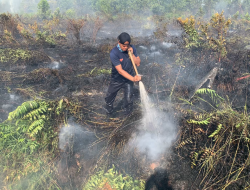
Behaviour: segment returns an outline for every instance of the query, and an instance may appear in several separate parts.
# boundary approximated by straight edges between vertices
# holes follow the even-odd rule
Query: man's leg
[[[126,114],[130,114],[132,112],[133,108],[133,86],[135,84],[131,81],[130,81],[124,84],[124,106],[126,110]]]
[[[112,113],[113,111],[113,104],[115,100],[117,93],[122,87],[124,83],[120,82],[114,81],[111,80],[105,100],[106,104],[105,108],[107,112],[108,113]]]

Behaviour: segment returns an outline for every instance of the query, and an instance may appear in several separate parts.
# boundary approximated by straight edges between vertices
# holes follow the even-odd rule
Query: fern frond
[[[187,121],[188,123],[202,125],[207,125],[211,122],[210,121],[209,122],[210,118],[205,119],[207,120],[198,121],[191,119]]]
[[[216,127],[218,128],[208,137],[211,138],[218,134],[220,131],[222,127],[222,124],[220,124]]]
[[[45,119],[38,119],[40,120],[35,120],[29,127],[28,131],[30,132],[30,136],[33,137],[35,136],[33,135],[35,135],[40,131],[43,129],[45,121],[43,120]]]
[[[35,101],[28,101],[23,103],[22,105],[17,107],[17,109],[12,112],[9,113],[8,120],[20,119],[24,117],[24,115],[25,115],[31,110],[35,109],[39,107],[39,102],[34,100]]]
[[[62,105],[64,100],[62,98],[58,103],[58,107],[56,108],[61,109],[62,107]]]
[[[249,131],[248,131],[246,127],[242,130],[242,135],[244,140],[246,143],[250,143]]]
[[[56,107],[56,111],[57,115],[59,115],[61,110],[62,110],[63,106],[64,99],[62,99],[58,102],[58,106]]]
[[[199,120],[203,120],[208,116],[206,114],[196,114],[194,115],[195,119]]]
[[[180,143],[179,144],[176,148],[181,148],[186,145],[189,144],[193,143],[192,139],[193,141],[193,137],[191,137],[189,138],[184,141],[183,141]]]
[[[201,168],[204,168],[205,172],[206,171],[210,170],[214,168],[214,160],[215,162],[214,158],[215,154],[214,155],[212,149],[208,148],[204,148],[206,149],[203,149],[203,153],[201,154],[201,158],[198,160],[202,163]]]
[[[38,108],[31,111],[25,115],[24,115],[22,119],[26,119],[35,120],[40,118],[41,116],[41,114],[43,114],[47,112],[48,110],[48,109],[47,105],[43,105],[41,108],[41,106]]]
[[[192,160],[191,165],[192,170],[194,167],[195,165],[196,167],[196,163],[198,159],[199,153],[195,152],[194,152],[191,157]]]
[[[189,102],[188,100],[181,98],[177,98],[180,100],[189,105],[192,105],[192,102]]]
[[[196,94],[203,94],[201,95],[205,94],[210,95],[211,98],[213,102],[217,104],[219,101],[224,101],[224,99],[215,92],[217,91],[207,88],[200,88],[202,89],[198,89],[195,93]]]

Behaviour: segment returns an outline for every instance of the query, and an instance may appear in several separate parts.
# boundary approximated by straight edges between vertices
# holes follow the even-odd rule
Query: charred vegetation
[[[138,127],[143,120],[138,85],[134,91],[135,104],[133,113],[129,117],[124,117],[122,96],[118,96],[113,115],[107,116],[102,109],[111,71],[110,67],[109,52],[116,43],[117,39],[111,31],[124,27],[116,18],[93,16],[87,15],[83,18],[66,18],[58,13],[51,16],[47,11],[41,13],[40,20],[5,13],[0,15],[0,109],[1,117],[0,130],[1,168],[4,173],[2,181],[4,189],[28,189],[32,187],[38,189],[147,189],[249,189],[250,154],[249,149],[250,138],[249,129],[249,105],[248,96],[250,92],[249,80],[250,76],[249,18],[246,14],[240,18],[235,15],[229,19],[223,12],[214,14],[208,19],[199,19],[195,16],[173,19],[158,15],[147,19],[139,18],[137,22],[132,20],[125,26],[135,35],[132,39],[142,60],[139,72],[143,75],[143,82],[155,108],[172,117],[179,127],[176,141],[172,144],[170,152],[163,152],[157,161],[152,161],[146,153],[141,154],[139,150],[128,145],[133,136],[139,135]],[[153,10],[159,13],[161,9],[157,3]],[[110,7],[103,7],[103,12],[108,11]],[[138,31],[146,35],[136,35]],[[156,130],[153,124],[151,130]],[[148,24],[138,26],[144,22]]]

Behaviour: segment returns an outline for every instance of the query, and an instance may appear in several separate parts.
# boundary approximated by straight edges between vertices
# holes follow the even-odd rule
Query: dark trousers
[[[111,80],[108,90],[105,100],[107,106],[112,107],[115,100],[117,94],[120,89],[123,88],[124,90],[124,105],[125,109],[132,109],[133,103],[132,97],[133,93],[133,87],[134,83],[132,81],[122,82],[115,81]]]

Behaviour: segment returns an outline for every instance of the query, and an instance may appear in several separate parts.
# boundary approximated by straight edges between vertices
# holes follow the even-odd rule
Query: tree
[[[67,0],[57,0],[57,3],[61,11],[64,12],[68,10],[69,9],[73,8],[74,2],[75,1]]]
[[[47,0],[40,0],[39,4],[38,2],[38,7],[37,5],[39,16],[40,14],[43,19],[47,18],[50,14],[50,6]]]

